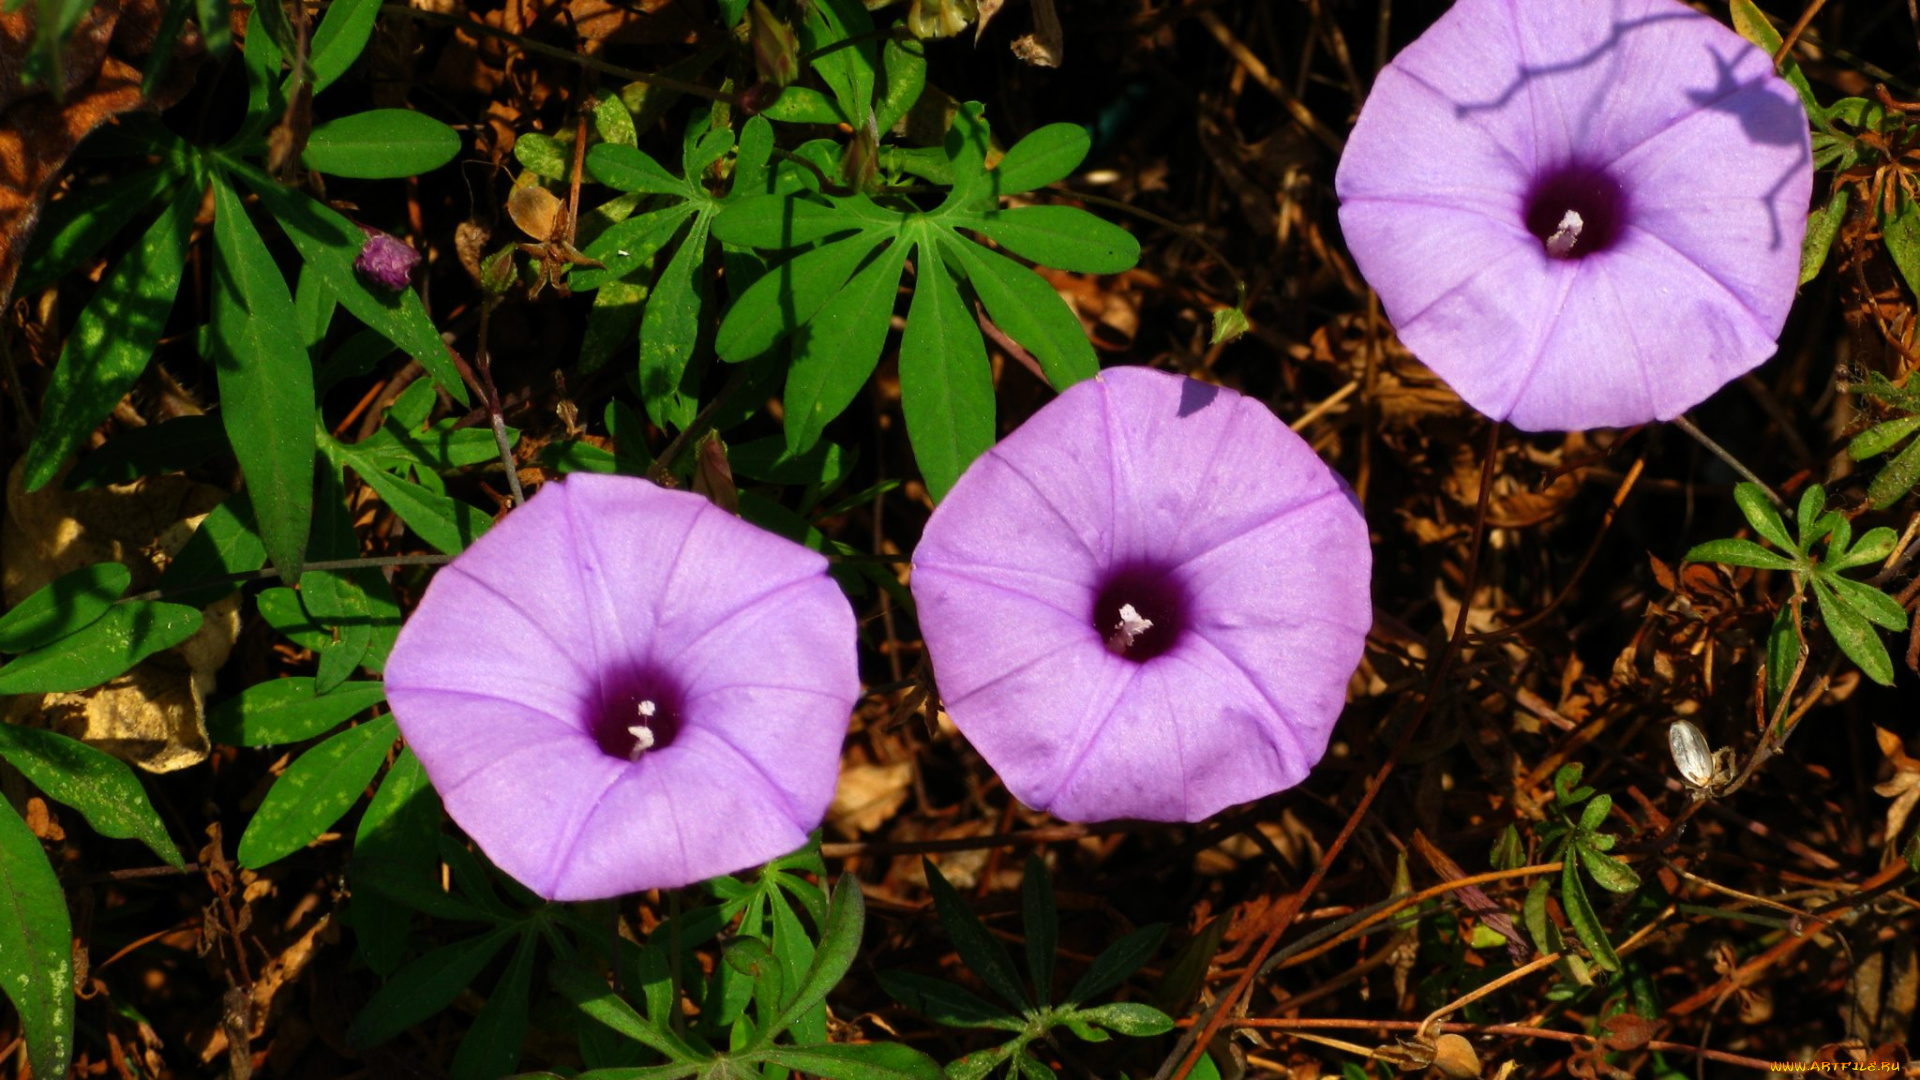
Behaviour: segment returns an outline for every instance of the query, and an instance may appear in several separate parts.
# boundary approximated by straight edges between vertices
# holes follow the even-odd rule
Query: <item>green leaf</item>
[[[940,502],[975,458],[994,445],[995,433],[992,369],[972,313],[948,273],[938,250],[926,241],[925,226],[917,246],[918,276],[899,353],[900,392],[911,445],[934,502]]]
[[[538,177],[555,181],[566,181],[570,179],[571,142],[563,143],[552,136],[537,132],[529,132],[516,137],[513,150],[514,158],[528,171]],[[530,179],[523,177],[518,187],[530,183]]]
[[[923,868],[939,919],[961,958],[989,989],[999,995],[1016,1010],[1024,1010],[1034,1003],[1028,999],[1011,957],[1002,943],[991,935],[932,861],[923,856]]]
[[[1910,198],[1899,197],[1894,215],[1881,214],[1881,222],[1884,242],[1901,276],[1911,290],[1920,291],[1920,208]]]
[[[168,591],[174,601],[192,606],[203,607],[237,591],[241,583],[232,576],[259,570],[266,561],[265,549],[252,525],[251,503],[245,491],[235,493],[209,513],[160,577],[159,588]],[[170,591],[204,584],[206,586],[177,593]]]
[[[943,1026],[989,1028],[1020,1032],[1025,1026],[1026,1020],[988,1002],[966,989],[950,982],[901,971],[884,971],[878,977],[882,990],[902,1005]]]
[[[1835,571],[1849,569],[1882,561],[1892,554],[1898,541],[1898,535],[1892,528],[1883,526],[1871,529],[1849,548],[1844,555],[1833,559],[1825,565],[1825,569]]]
[[[875,130],[884,135],[892,130],[899,121],[908,114],[924,93],[927,67],[924,43],[918,40],[888,37],[882,48],[883,88],[875,109]]]
[[[168,603],[143,601],[118,604],[87,626],[52,643],[19,656],[0,669],[0,695],[72,692],[97,686],[127,671],[146,657],[179,644],[199,630],[202,615],[198,609]]]
[[[982,1080],[1003,1062],[1021,1049],[1021,1043],[1017,1039],[989,1049],[974,1052],[952,1062],[945,1071],[945,1080]]]
[[[450,1069],[451,1080],[495,1080],[513,1071],[519,1061],[527,1029],[536,935],[524,933],[505,971],[471,1026],[461,1039]]]
[[[380,1044],[445,1008],[472,982],[491,959],[519,930],[509,925],[436,949],[402,968],[361,1010],[346,1034],[348,1047],[359,1050]]]
[[[180,285],[195,214],[201,203],[201,190],[187,184],[147,230],[138,244],[119,260],[79,316],[63,348],[47,388],[40,420],[24,466],[27,491],[45,486],[144,372],[164,329]]]
[[[893,1043],[842,1043],[805,1046],[774,1046],[738,1060],[770,1063],[786,1069],[829,1080],[943,1080],[942,1068],[932,1059],[912,1048]]]
[[[669,172],[650,156],[633,147],[607,143],[602,143],[589,148],[584,165],[594,178],[607,186],[623,191],[686,197],[693,192],[687,182]]]
[[[773,103],[761,111],[759,115],[784,123],[807,124],[828,124],[851,123],[831,96],[818,90],[796,84],[787,86]]]
[[[311,169],[333,176],[362,179],[394,179],[411,177],[430,172],[452,161],[462,148],[459,134],[439,120],[409,109],[387,108],[351,114],[318,124],[312,129],[302,160]]]
[[[991,320],[1005,333],[1035,356],[1052,387],[1058,392],[1098,373],[1098,360],[1077,317],[1051,285],[1034,272],[993,250],[953,238],[943,238],[946,252],[956,258]]]
[[[744,361],[765,352],[820,312],[823,306],[844,292],[851,278],[885,237],[876,233],[863,233],[804,252],[760,277],[738,297],[723,320],[715,342],[716,352],[727,361]]]
[[[1165,938],[1167,927],[1162,924],[1153,924],[1133,931],[1099,954],[1082,977],[1068,993],[1066,1001],[1074,1004],[1083,1003],[1101,995],[1117,986],[1150,959]]]
[[[313,93],[317,95],[344,74],[361,54],[369,40],[381,6],[380,0],[331,0],[309,43],[309,62]]]
[[[785,427],[789,451],[802,453],[818,441],[826,425],[851,403],[876,366],[886,337],[909,244],[900,239],[881,252],[820,307],[796,338],[785,390]],[[780,276],[782,268],[775,268],[761,282]],[[747,293],[751,294],[762,284],[758,281]]]
[[[426,542],[448,555],[458,555],[490,527],[491,519],[477,508],[391,475],[377,468],[362,468],[350,458],[356,472],[395,513]]]
[[[183,177],[177,161],[169,160],[161,164],[109,178],[104,182],[76,188],[63,198],[47,204],[28,243],[21,270],[12,292],[14,297],[30,297],[98,254],[113,238],[121,234],[148,204],[166,196]]]
[[[1826,260],[1839,229],[1844,220],[1849,198],[1849,189],[1839,188],[1824,203],[1810,214],[1804,238],[1800,265],[1799,284],[1804,285],[1817,277]]]
[[[396,735],[396,725],[389,715],[341,732],[302,754],[273,785],[243,834],[236,853],[242,866],[257,869],[304,848],[352,808],[382,765]]]
[[[297,249],[307,267],[320,276],[333,296],[355,317],[372,330],[413,357],[461,407],[469,404],[468,394],[449,355],[448,348],[426,312],[418,293],[411,289],[377,293],[361,280],[352,267],[366,239],[360,229],[329,207],[300,192],[282,186],[264,176],[248,170],[245,178]]]
[[[804,53],[817,54],[810,64],[834,93],[842,114],[851,120],[856,128],[864,127],[870,118],[870,109],[879,59],[872,21],[860,0],[817,0],[807,11],[796,31]],[[852,44],[823,51],[828,46],[850,40]]]
[[[277,678],[254,684],[210,710],[207,716],[208,733],[217,741],[227,745],[260,746],[299,742],[313,738],[385,700],[383,683],[369,681],[343,683],[324,695],[317,695],[311,677]]]
[[[1058,940],[1058,920],[1052,883],[1044,862],[1037,853],[1030,852],[1024,867],[1022,885],[1023,927],[1028,968],[1034,987],[1034,1000],[1043,1006],[1052,1000],[1052,984]]]
[[[1875,509],[1887,509],[1920,481],[1920,439],[1915,439],[1892,460],[1882,467],[1869,486],[1867,495]]]
[[[36,1077],[66,1077],[72,1052],[74,1001],[70,918],[61,886],[38,840],[11,806],[0,799],[0,987],[15,1006],[27,1047],[27,1058]]]
[[[1844,578],[1835,573],[1822,573],[1817,576],[1835,595],[1836,599],[1865,617],[1868,621],[1889,631],[1901,631],[1908,628],[1908,616],[1898,602],[1879,589],[1867,583]]]
[[[1826,492],[1820,484],[1812,484],[1803,491],[1797,506],[1795,520],[1799,535],[1799,542],[1794,549],[1805,555],[1824,531],[1820,526],[1820,517],[1826,503]]]
[[[1159,1010],[1145,1004],[1133,1003],[1113,1003],[1096,1007],[1077,1010],[1076,1015],[1084,1022],[1097,1025],[1124,1035],[1146,1037],[1165,1033],[1175,1027],[1173,1019]]]
[[[353,889],[346,917],[354,931],[358,955],[382,978],[392,975],[405,957],[411,931],[409,906],[377,889],[361,887],[370,869],[376,867],[419,891],[439,892],[437,848],[441,807],[415,754],[404,749],[389,769],[357,826],[348,880]]]
[[[1734,500],[1755,532],[1782,551],[1794,551],[1798,548],[1792,541],[1778,510],[1766,493],[1765,489],[1757,484],[1745,482],[1735,485]]]
[[[662,427],[684,430],[692,423],[697,410],[697,387],[686,386],[688,369],[699,334],[706,290],[704,272],[710,217],[704,213],[694,217],[689,232],[665,270],[657,278],[641,324],[639,375],[643,399],[651,418]]]
[[[1117,273],[1134,267],[1140,254],[1138,242],[1131,233],[1086,211],[1066,206],[1027,206],[956,220],[953,224],[975,228],[1011,252],[1039,264],[1082,273]]]
[[[1769,58],[1777,54],[1783,42],[1780,35],[1752,0],[1731,0],[1731,15],[1734,28],[1743,36],[1766,52]],[[1798,93],[1806,110],[1816,125],[1825,127],[1825,113],[1815,97],[1806,76],[1798,64],[1789,57],[1779,73]]]
[[[0,753],[51,799],[78,810],[96,832],[116,839],[138,839],[170,866],[181,867],[185,864],[130,766],[84,743],[44,729],[15,724],[0,724]]]
[[[1561,898],[1570,924],[1593,958],[1601,967],[1611,972],[1621,971],[1620,960],[1602,928],[1586,894],[1577,868],[1580,861],[1569,852],[1563,863]]]
[[[228,5],[217,0],[196,0],[196,18],[202,30],[208,55],[217,58],[223,58],[231,49],[231,26]]]
[[[712,234],[723,242],[766,250],[784,250],[871,231],[897,231],[907,220],[904,215],[883,208],[859,194],[823,203],[805,195],[752,195],[733,201],[715,217]]]
[[[1602,794],[1594,798],[1583,808],[1579,821],[1579,829],[1590,833],[1599,829],[1604,823],[1612,808],[1612,800],[1610,795]]]
[[[292,583],[300,574],[309,533],[314,482],[314,394],[310,360],[296,333],[297,320],[286,284],[235,192],[221,177],[213,181],[216,249],[212,311],[213,354],[221,391],[221,414],[247,482],[264,547],[283,580]]]
[[[228,443],[220,419],[214,415],[188,415],[125,432],[79,461],[66,477],[63,486],[68,490],[85,490],[105,485],[131,482],[139,477],[194,468],[228,448]]]
[[[850,969],[858,953],[864,922],[864,902],[858,882],[851,874],[845,874],[835,888],[812,964],[800,982],[793,998],[777,1018],[763,1028],[755,1042],[764,1043],[791,1027],[822,1001]]]
[[[591,1018],[677,1062],[692,1063],[706,1058],[664,1027],[665,1017],[657,1024],[641,1016],[597,975],[574,963],[556,962],[548,975],[556,989]]]
[[[1773,715],[1780,699],[1788,690],[1788,684],[1797,666],[1802,645],[1792,604],[1782,604],[1771,625],[1767,641],[1766,708],[1769,716]]]
[[[1574,844],[1573,849],[1578,852],[1578,858],[1593,879],[1604,888],[1612,892],[1626,894],[1638,889],[1642,881],[1628,864],[1586,844]]]
[[[1091,147],[1091,137],[1082,125],[1070,123],[1057,123],[1044,126],[1028,134],[1007,151],[990,175],[995,180],[998,194],[1009,195],[1040,188],[1066,178],[1081,164]]]
[[[643,300],[650,285],[651,269],[657,255],[676,235],[682,223],[696,211],[686,203],[676,203],[664,208],[628,218],[607,228],[588,245],[583,254],[603,263],[605,270],[580,266],[571,272],[569,280],[576,291],[601,289],[622,279],[640,288]]]
[[[1689,549],[1684,558],[1690,562],[1705,562],[1765,569],[1792,570],[1796,565],[1793,561],[1769,551],[1750,541],[1734,538],[1728,538],[1704,542]]]
[[[116,562],[104,562],[90,565],[65,574],[34,592],[0,617],[0,653],[16,654],[27,652],[53,642],[85,627],[105,615],[130,584],[132,575],[128,567]]]
[[[1863,613],[1836,597],[1823,575],[1815,575],[1812,581],[1822,617],[1830,634],[1846,656],[1871,678],[1882,685],[1893,685],[1892,661],[1878,635]]]
[[[1855,436],[1848,444],[1848,454],[1856,462],[1885,453],[1915,432],[1920,430],[1920,415],[1911,415],[1879,423]]]

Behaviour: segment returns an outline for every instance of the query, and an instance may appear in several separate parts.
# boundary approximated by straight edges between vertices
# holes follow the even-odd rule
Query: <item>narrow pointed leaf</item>
[[[835,298],[885,237],[876,232],[865,232],[806,251],[769,270],[739,295],[723,320],[714,345],[721,358],[738,363],[763,353],[816,315],[826,303]]]
[[[31,594],[0,617],[0,653],[19,654],[44,646],[83,628],[105,615],[131,583],[131,571],[120,562],[102,562],[83,567],[63,575]]]
[[[999,195],[1008,195],[1029,191],[1065,179],[1081,164],[1091,147],[1091,137],[1082,125],[1070,123],[1055,123],[1034,130],[1007,151],[990,175],[995,179]]]
[[[960,957],[980,980],[1017,1010],[1024,1010],[1033,1004],[1027,997],[1012,959],[1004,945],[990,934],[931,860],[923,858],[923,866],[939,919]]]
[[[94,831],[111,838],[139,840],[172,867],[185,865],[139,780],[127,764],[87,744],[49,730],[14,724],[0,724],[0,754],[47,796],[80,812]]]
[[[1051,878],[1037,853],[1030,853],[1026,861],[1022,882],[1023,929],[1029,973],[1033,982],[1036,1002],[1044,1006],[1052,1000],[1052,983],[1058,940],[1058,919]]]
[[[1612,972],[1621,971],[1621,963],[1598,920],[1585,891],[1578,870],[1580,860],[1568,851],[1563,867],[1561,897],[1568,919],[1578,937],[1601,967]]]
[[[991,320],[1012,339],[1032,353],[1056,392],[1099,373],[1098,361],[1079,319],[1050,284],[1036,273],[991,249],[950,237],[943,242],[947,253],[956,259]]]
[[[312,130],[302,158],[307,167],[328,175],[362,179],[389,179],[410,177],[433,171],[451,161],[460,152],[461,138],[451,127],[427,115],[407,109],[387,108],[349,114],[318,124]]]
[[[917,1050],[895,1043],[842,1043],[804,1046],[772,1046],[745,1060],[768,1063],[824,1080],[943,1080],[944,1073],[938,1063]]]
[[[1019,1032],[1025,1025],[1025,1019],[987,1001],[961,986],[942,980],[902,971],[884,971],[879,974],[880,987],[900,1004],[943,1026],[992,1028]]]
[[[1118,985],[1150,959],[1165,938],[1167,927],[1162,924],[1154,924],[1133,931],[1098,955],[1088,970],[1069,992],[1066,999],[1069,1003],[1082,1003],[1102,995]]]
[[[313,738],[385,700],[382,682],[347,682],[322,695],[317,693],[313,678],[293,677],[259,682],[210,710],[207,717],[208,732],[215,740],[229,745],[260,746],[298,742]]]
[[[474,979],[499,950],[519,931],[513,927],[502,927],[430,952],[402,968],[361,1010],[346,1034],[349,1047],[358,1049],[378,1045],[447,1007]]]
[[[73,692],[96,686],[120,675],[150,655],[183,642],[198,630],[203,619],[199,610],[175,604],[143,601],[118,604],[82,629],[13,659],[0,669],[0,696],[12,694]]]
[[[923,240],[918,247],[918,276],[900,349],[899,366],[902,404],[914,453],[934,502],[940,501],[976,457],[991,447],[995,440],[994,393],[991,368],[973,315],[947,271],[938,249]]]
[[[305,847],[352,808],[380,768],[396,736],[396,727],[390,715],[342,732],[302,754],[273,785],[243,834],[237,852],[240,865],[256,870]]]
[[[1626,863],[1592,847],[1584,845],[1575,845],[1580,860],[1592,878],[1605,889],[1617,893],[1630,893],[1639,888],[1641,882],[1636,872]]]
[[[643,399],[650,417],[662,427],[683,430],[691,424],[697,409],[697,389],[682,385],[698,339],[706,290],[704,272],[710,219],[705,213],[695,216],[688,234],[663,272],[656,278],[640,328],[639,375]]]
[[[651,157],[635,148],[611,143],[601,143],[590,148],[586,156],[586,167],[593,177],[608,186],[621,191],[685,196],[690,193],[687,183],[667,170]]]
[[[1875,509],[1884,509],[1890,506],[1920,482],[1920,437],[1911,442],[1876,474],[1868,489],[1868,497]]]
[[[1734,538],[1727,538],[1702,543],[1691,548],[1685,555],[1686,561],[1742,566],[1765,569],[1792,570],[1795,563],[1750,541]]]
[[[1882,685],[1892,685],[1894,672],[1891,659],[1880,637],[1863,613],[1837,597],[1824,576],[1814,576],[1812,581],[1822,617],[1830,634],[1846,656],[1850,659],[1870,678]]]
[[[1174,1021],[1164,1013],[1148,1005],[1137,1003],[1114,1003],[1080,1010],[1076,1014],[1083,1022],[1098,1025],[1120,1034],[1138,1037],[1146,1037],[1165,1033],[1174,1027]]]
[[[1078,208],[1066,206],[1030,206],[1011,209],[957,222],[978,229],[1010,252],[1036,263],[1082,273],[1117,273],[1131,268],[1139,261],[1139,242],[1125,229]]]
[[[1838,600],[1860,614],[1873,624],[1890,631],[1902,631],[1908,627],[1908,615],[1895,599],[1870,584],[1845,578],[1833,572],[1819,575],[1825,585],[1832,590]]]
[[[801,328],[795,339],[793,361],[787,377],[785,425],[789,452],[802,453],[817,443],[826,424],[840,414],[854,399],[877,365],[887,334],[908,244],[898,239],[863,268]]]
[[[318,94],[344,74],[365,49],[380,10],[380,0],[335,0],[327,6],[309,45],[309,62],[313,93]]]
[[[70,918],[61,886],[38,840],[10,804],[0,801],[0,988],[13,1003],[26,1044],[26,1056],[36,1077],[66,1077],[72,1052],[74,1001]]]
[[[693,1063],[704,1058],[665,1028],[650,1021],[637,1012],[599,977],[575,963],[556,963],[550,973],[550,980],[557,989],[591,1018],[677,1062]]]
[[[519,1061],[528,1026],[531,985],[537,935],[523,934],[507,967],[470,1028],[461,1039],[450,1069],[451,1080],[496,1080],[512,1072]]]
[[[757,1041],[764,1043],[791,1027],[824,998],[840,981],[851,967],[857,955],[864,925],[864,901],[857,879],[846,873],[834,890],[813,963],[802,980],[792,1000],[777,1019],[765,1028]]]
[[[1757,534],[1784,551],[1792,551],[1796,549],[1778,510],[1759,485],[1744,482],[1736,485],[1734,492],[1735,502]]]

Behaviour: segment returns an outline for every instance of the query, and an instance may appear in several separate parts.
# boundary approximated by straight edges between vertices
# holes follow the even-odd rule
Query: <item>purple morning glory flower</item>
[[[1072,386],[969,468],[932,516],[915,553],[911,587],[947,713],[1023,803],[1071,821],[1131,818],[1190,821],[1297,784],[1324,752],[1371,623],[1367,526],[1344,485],[1301,440],[1262,405],[1237,393],[1148,368],[1121,368]]]
[[[382,232],[370,231],[354,264],[355,270],[368,282],[389,290],[398,291],[407,287],[413,272],[422,258],[413,248],[394,237]]]
[[[1342,228],[1355,258],[1406,346],[1477,410],[1529,430],[1567,430],[1671,419],[1771,356],[1794,294],[1812,179],[1807,118],[1794,92],[1774,74],[1769,57],[1721,24],[1673,0],[1461,0],[1381,72],[1347,145],[1336,178]]]
[[[800,847],[832,801],[841,745],[858,691],[853,613],[818,554],[734,518],[693,494],[665,490],[638,478],[578,474],[546,487],[439,572],[400,635],[386,670],[386,691],[398,723],[453,818],[500,868],[549,900],[593,899],[655,887],[677,887],[763,862]]]

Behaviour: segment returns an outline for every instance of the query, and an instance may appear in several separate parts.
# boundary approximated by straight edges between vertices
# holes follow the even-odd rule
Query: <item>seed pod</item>
[[[1441,1035],[1436,1041],[1432,1065],[1451,1080],[1477,1080],[1482,1074],[1481,1063],[1471,1043],[1463,1036],[1451,1033]]]
[[[1676,767],[1687,783],[1695,787],[1704,788],[1711,784],[1714,774],[1711,750],[1705,737],[1695,725],[1684,719],[1676,719],[1669,728],[1669,745]]]

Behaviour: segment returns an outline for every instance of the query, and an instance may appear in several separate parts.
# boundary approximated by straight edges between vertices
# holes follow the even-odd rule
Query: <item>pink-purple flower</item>
[[[1298,783],[1324,751],[1370,627],[1370,552],[1366,524],[1346,487],[1301,439],[1259,403],[1232,391],[1146,368],[1123,368],[1071,387],[971,466],[934,513],[915,552],[911,586],[941,697],[951,718],[1022,802],[1073,822],[1128,818],[1192,821]]]
[[[1717,21],[1672,0],[1461,0],[1379,74],[1346,148],[1335,179],[1346,242],[1404,344],[1478,410],[1527,430],[1567,430],[1671,419],[1771,356],[1794,294],[1811,187],[1809,134],[1804,108],[1763,53]]]
[[[408,287],[413,272],[421,261],[419,253],[402,241],[386,233],[370,230],[354,265],[356,272],[369,282],[391,291],[397,291]]]
[[[729,515],[696,496],[627,477],[578,474],[543,489],[438,573],[400,635],[386,670],[386,690],[397,721],[452,817],[500,868],[549,900],[596,899],[654,887],[681,886],[764,862],[801,846],[832,800],[841,745],[858,691],[854,616],[819,555]]]

